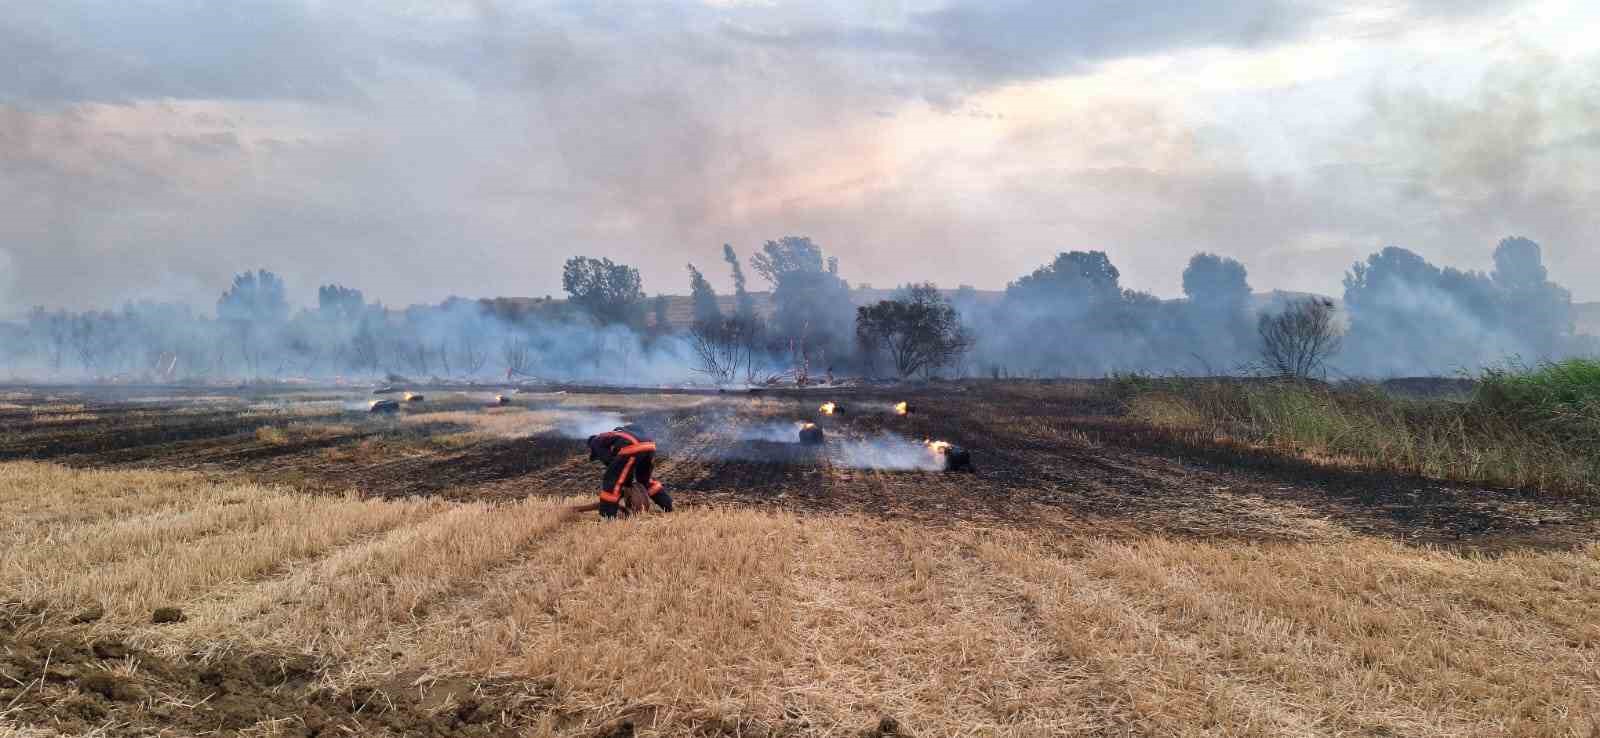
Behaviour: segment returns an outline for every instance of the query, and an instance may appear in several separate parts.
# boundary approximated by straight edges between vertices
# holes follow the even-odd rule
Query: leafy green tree
[[[1084,305],[1117,301],[1121,298],[1120,273],[1104,251],[1072,251],[1061,253],[1050,263],[1008,285],[1007,292],[1009,297],[1050,299]]]
[[[847,356],[851,349],[854,317],[848,284],[838,276],[838,261],[834,258],[825,258],[822,249],[808,238],[790,236],[765,243],[761,252],[752,259],[752,267],[773,285],[776,311],[771,328],[772,338],[789,343],[803,363],[818,358]]]
[[[724,261],[730,265],[731,272],[735,287],[735,316],[746,321],[753,320],[756,314],[753,300],[748,292],[746,278],[740,260],[730,244],[725,244],[723,248]]]
[[[639,272],[636,268],[604,259],[576,256],[566,261],[563,271],[563,286],[573,304],[604,324],[622,324],[638,326],[643,322],[643,305],[645,297]]]
[[[693,321],[698,324],[718,322],[722,317],[715,292],[704,276],[693,264],[688,264],[687,268],[690,274]]]
[[[902,296],[858,308],[856,322],[858,338],[863,346],[886,351],[900,376],[909,377],[919,372],[928,373],[954,363],[972,346],[972,339],[961,321],[957,311],[931,282],[908,286]]]

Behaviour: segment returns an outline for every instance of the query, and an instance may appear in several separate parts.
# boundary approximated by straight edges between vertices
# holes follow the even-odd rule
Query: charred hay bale
[[[805,445],[812,446],[824,444],[824,431],[816,424],[809,424],[802,425],[798,433],[798,437],[800,445]]]
[[[409,392],[404,395],[404,400],[409,403],[417,403],[425,401],[425,395],[418,393],[409,393]]]
[[[398,401],[390,399],[372,401],[369,406],[369,413],[374,414],[391,414],[399,411],[400,405]]]
[[[944,465],[945,471],[954,472],[975,472],[970,451],[962,447],[956,446],[950,446],[943,449]]]

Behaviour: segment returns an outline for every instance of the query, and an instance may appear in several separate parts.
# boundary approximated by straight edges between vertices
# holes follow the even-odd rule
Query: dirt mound
[[[515,680],[436,679],[409,673],[384,683],[334,690],[321,685],[322,665],[310,657],[292,654],[246,653],[206,659],[171,661],[112,639],[85,641],[71,633],[20,633],[0,622],[0,704],[10,705],[6,719],[20,725],[47,728],[69,734],[87,733],[107,724],[119,725],[118,735],[234,733],[255,726],[272,725],[276,734],[314,736],[357,735],[517,736],[514,726],[539,710],[543,689]]]

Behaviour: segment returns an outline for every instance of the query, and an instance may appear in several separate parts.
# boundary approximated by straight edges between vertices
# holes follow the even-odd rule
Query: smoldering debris
[[[761,441],[777,443],[789,443],[795,441],[797,432],[806,426],[815,424],[799,421],[774,421],[750,425],[741,425],[736,428],[734,438],[738,441]]]
[[[839,446],[838,454],[834,461],[836,465],[853,468],[892,471],[940,471],[946,468],[945,457],[925,444],[892,434],[884,433],[870,438],[845,440]]]
[[[373,400],[368,407],[368,412],[372,414],[392,414],[397,413],[400,409],[400,403],[392,399]]]
[[[730,437],[724,442],[715,445],[703,452],[709,459],[783,463],[805,463],[808,459],[814,462],[824,440],[823,430],[813,422],[776,420],[754,423],[742,423],[728,415],[712,418],[712,423],[730,427]]]

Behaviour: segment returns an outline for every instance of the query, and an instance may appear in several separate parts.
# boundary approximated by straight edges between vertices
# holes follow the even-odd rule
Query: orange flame
[[[909,411],[909,407],[907,402],[903,401],[896,404],[894,407],[896,414],[902,416],[908,415]]]
[[[814,423],[810,422],[802,422],[800,425],[801,429],[810,429],[816,427]]]
[[[820,412],[825,415],[834,415],[837,405],[832,402],[826,402],[819,409]]]
[[[941,441],[924,440],[924,444],[930,451],[936,454],[942,454],[947,452],[952,446],[951,442]]]

